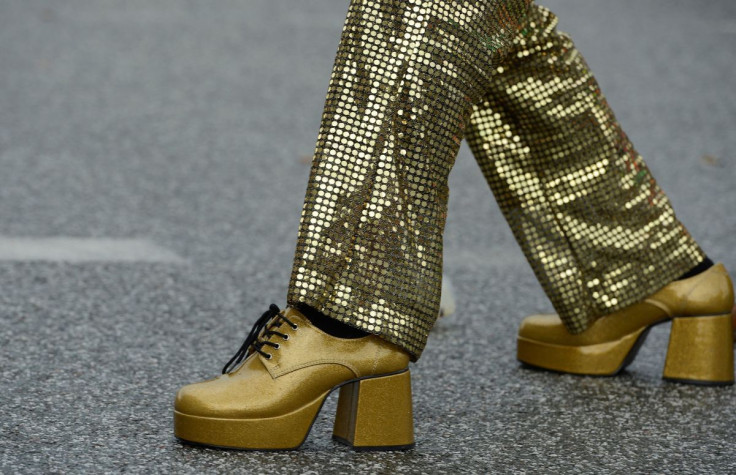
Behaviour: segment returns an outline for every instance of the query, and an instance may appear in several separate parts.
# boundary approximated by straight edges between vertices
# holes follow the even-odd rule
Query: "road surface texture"
[[[422,359],[413,367],[416,449],[397,453],[355,453],[330,440],[335,398],[330,398],[301,451],[282,453],[220,451],[183,446],[172,436],[172,401],[178,386],[217,374],[269,303],[284,304],[301,205],[331,69],[348,1],[224,0],[93,1],[6,0],[0,3],[0,472],[346,473],[571,472],[733,473],[736,468],[736,388],[701,388],[664,382],[660,379],[669,328],[657,328],[630,369],[616,379],[576,377],[523,369],[515,359],[515,333],[522,316],[552,309],[513,238],[465,144],[452,173],[445,269],[455,288],[459,311],[436,325]],[[736,82],[736,3],[730,0],[548,0],[599,78],[604,93],[687,227],[712,258],[736,272]]]

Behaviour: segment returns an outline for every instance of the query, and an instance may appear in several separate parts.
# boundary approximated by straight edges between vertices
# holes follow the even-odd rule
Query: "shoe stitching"
[[[691,294],[707,279],[703,278],[696,282],[694,282],[692,287],[687,292],[683,297],[679,313],[682,314],[684,313],[684,310],[687,304]]]
[[[693,283],[693,285],[680,300],[678,311],[671,310],[666,304],[653,298],[646,298],[644,301],[652,304],[668,312],[670,317],[676,314],[678,315],[682,315],[687,304],[690,296],[695,290],[705,279],[705,273],[709,272],[713,272],[721,275],[728,276],[727,272],[722,271],[720,267],[715,267],[719,265],[717,263],[702,273],[691,277],[692,278],[700,277],[702,278]]]
[[[643,303],[648,303],[662,310],[666,313],[668,317],[673,317],[674,313],[670,307],[667,304],[657,300],[653,298],[646,298]]]
[[[275,378],[279,377],[297,370],[317,365],[324,364],[337,364],[345,367],[351,371],[356,377],[360,376],[358,372],[354,366],[342,360],[328,359],[318,359],[292,366],[286,368],[281,371],[275,371],[276,367],[271,368],[274,370],[272,374]]]
[[[374,357],[374,361],[373,366],[371,370],[371,374],[375,374],[378,363],[378,359],[380,348],[377,344],[376,347]]]

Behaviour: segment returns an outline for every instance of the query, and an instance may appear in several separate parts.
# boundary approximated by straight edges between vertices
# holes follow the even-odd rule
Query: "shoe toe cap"
[[[200,382],[183,386],[177,393],[174,402],[174,409],[178,412],[190,415],[201,416],[209,416],[216,415],[218,411],[217,408],[218,402],[213,396],[210,386],[207,382]]]
[[[556,314],[538,314],[525,317],[519,327],[518,337],[535,340],[553,340],[561,338],[567,335],[567,331],[560,317]]]
[[[204,417],[237,417],[249,412],[253,398],[249,393],[248,388],[228,375],[221,375],[211,379],[183,386],[176,394],[174,405],[175,411],[188,415]]]
[[[240,419],[258,417],[271,417],[289,412],[299,406],[307,396],[311,396],[313,392],[298,391],[296,383],[289,384],[288,377],[275,380],[266,372],[255,374],[230,374],[220,375],[212,379],[184,386],[177,392],[174,403],[174,411],[188,415],[209,418]]]

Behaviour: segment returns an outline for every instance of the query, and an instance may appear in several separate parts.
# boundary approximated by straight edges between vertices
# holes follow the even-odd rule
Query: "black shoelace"
[[[288,340],[288,335],[274,330],[272,328],[278,328],[285,322],[295,330],[299,327],[280,313],[282,312],[277,305],[271,304],[268,309],[256,322],[238,351],[228,362],[222,370],[222,374],[226,374],[230,372],[242,362],[249,354],[250,347],[268,359],[273,355],[262,350],[263,346],[267,345],[277,349],[281,346],[277,343],[272,342],[267,339],[273,335],[280,336],[283,340]],[[259,335],[264,328],[265,330],[259,340]]]

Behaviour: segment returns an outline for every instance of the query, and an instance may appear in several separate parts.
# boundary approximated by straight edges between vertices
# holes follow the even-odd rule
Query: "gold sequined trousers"
[[[509,225],[549,299],[571,333],[583,332],[593,320],[645,298],[699,263],[706,256],[676,216],[667,198],[617,122],[588,67],[568,36],[556,29],[557,19],[549,10],[525,0],[468,1],[390,0],[351,0],[329,84],[302,213],[287,300],[289,305],[305,304],[343,322],[378,335],[407,350],[415,361],[420,356],[438,313],[442,273],[442,237],[447,213],[448,175],[465,137]]]

